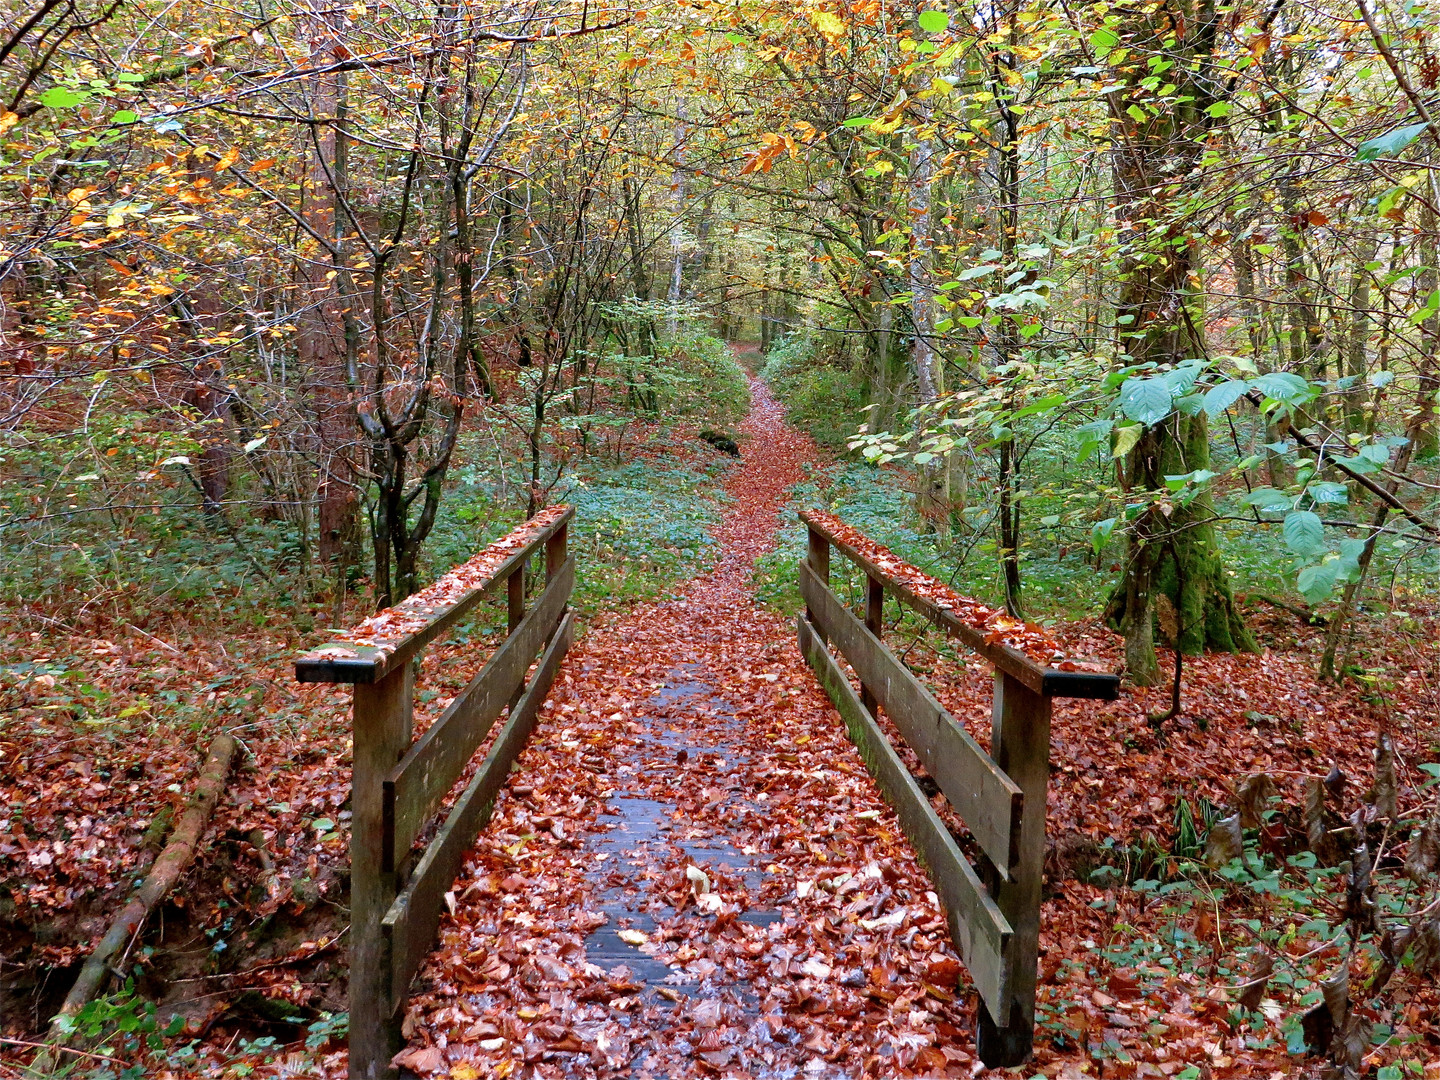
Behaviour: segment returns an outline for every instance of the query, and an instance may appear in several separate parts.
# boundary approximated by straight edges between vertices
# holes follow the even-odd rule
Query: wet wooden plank
[[[540,707],[545,699],[574,636],[574,614],[568,613],[557,628],[533,677],[476,774],[457,801],[438,834],[425,851],[408,883],[386,913],[381,926],[387,943],[391,1014],[398,1012],[407,1000],[410,982],[431,947],[445,903],[444,896],[451,887],[473,842],[492,814],[496,798],[534,729]]]
[[[983,1001],[1002,1024],[1009,1017],[1010,995],[1005,957],[1012,933],[1011,927],[873,718],[864,710],[853,687],[808,620],[801,616],[797,621],[800,649],[843,718],[850,735],[885,798],[896,811],[902,828],[928,872],[946,913],[951,939]]]
[[[1114,700],[1119,696],[1119,677],[1113,674],[1082,671],[1064,671],[1039,664],[1013,647],[987,641],[984,633],[961,620],[953,613],[896,581],[882,568],[848,543],[832,535],[821,521],[802,511],[800,517],[814,535],[817,531],[836,549],[856,563],[869,575],[883,581],[887,590],[899,600],[956,638],[999,670],[1009,674],[1031,689],[1046,696]]]
[[[1018,857],[1023,803],[1021,789],[884,644],[876,639],[807,565],[801,565],[801,592],[817,626],[850,663],[862,683],[871,692],[964,822],[988,858],[1007,876]]]
[[[382,868],[393,871],[397,855],[404,856],[507,705],[515,701],[529,667],[563,615],[574,587],[575,561],[571,557],[557,571],[537,603],[519,622],[484,667],[383,780],[386,830],[382,858]]]
[[[574,508],[567,508],[563,514],[514,551],[483,581],[449,604],[433,605],[426,603],[423,592],[396,606],[397,611],[426,618],[424,627],[400,638],[383,650],[370,646],[355,645],[342,639],[326,644],[298,658],[295,663],[295,677],[299,682],[358,683],[375,683],[414,657],[427,644],[453,626],[499,585],[507,580],[513,570],[546,544],[559,531],[565,529],[574,515]]]

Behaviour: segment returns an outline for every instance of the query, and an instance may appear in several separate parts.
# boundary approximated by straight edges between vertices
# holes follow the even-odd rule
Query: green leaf
[[[1075,430],[1080,439],[1078,459],[1082,463],[1087,460],[1099,449],[1102,444],[1108,448],[1111,434],[1114,426],[1112,420],[1102,419],[1091,423],[1082,425]]]
[[[57,109],[73,109],[84,103],[90,95],[85,91],[78,91],[63,87],[52,87],[44,92],[39,99],[40,103],[44,106]]]
[[[849,118],[843,122],[842,126],[848,128],[868,127],[875,122],[875,118],[866,116],[859,116]]]
[[[949,27],[950,21],[949,15],[943,11],[933,10],[928,10],[920,13],[918,17],[918,24],[921,29],[930,33],[942,33]]]
[[[1380,466],[1366,457],[1358,456],[1335,458],[1336,463],[1345,466],[1353,473],[1364,475],[1379,471]]]
[[[747,43],[747,39],[741,35],[732,31],[724,34],[725,40],[734,45],[743,45]]]
[[[1164,479],[1167,488],[1173,492],[1177,492],[1192,483],[1198,487],[1208,484],[1210,480],[1214,479],[1218,474],[1210,470],[1200,469],[1190,473],[1166,475]]]
[[[1293,511],[1286,515],[1282,528],[1284,539],[1288,547],[1297,554],[1310,555],[1318,552],[1324,548],[1324,528],[1320,518],[1311,511]]]
[[[1361,458],[1378,466],[1384,466],[1389,463],[1390,451],[1386,445],[1372,443],[1360,448],[1358,452]]]
[[[1095,553],[1101,551],[1113,532],[1118,519],[1110,518],[1096,523],[1092,528],[1092,546]]]
[[[113,116],[111,122],[117,125],[127,125],[135,123],[138,119],[138,114],[131,110],[119,110]]]
[[[1212,418],[1220,415],[1249,391],[1249,383],[1243,380],[1231,380],[1211,387],[1204,396],[1204,410]]]
[[[1395,157],[1419,137],[1426,129],[1426,123],[1418,123],[1394,129],[1380,136],[1362,143],[1357,147],[1356,159],[1360,161],[1371,161],[1381,157]]]
[[[1344,484],[1326,481],[1312,483],[1306,488],[1306,492],[1316,503],[1330,505],[1342,505],[1348,502],[1349,491]]]
[[[1195,416],[1203,411],[1204,403],[1203,395],[1196,393],[1190,393],[1176,398],[1174,403],[1177,411],[1187,416]]]
[[[1370,387],[1376,389],[1381,389],[1389,385],[1395,378],[1393,371],[1383,370],[1371,374],[1367,379],[1367,382]]]
[[[1128,115],[1138,123],[1143,123],[1147,120],[1147,115],[1144,110],[1135,104],[1131,104],[1125,110]]]
[[[1297,589],[1310,603],[1318,603],[1329,597],[1334,589],[1340,565],[1334,561],[1323,563],[1303,568],[1297,577]]]
[[[1147,426],[1159,423],[1172,411],[1172,393],[1162,380],[1154,378],[1144,379],[1133,378],[1126,381],[1121,388],[1119,399],[1120,408],[1127,417]]]
[[[1232,108],[1231,102],[1220,102],[1216,102],[1207,107],[1206,111],[1209,116],[1213,118],[1219,118],[1228,116]]]
[[[1067,400],[1064,394],[1056,394],[1047,396],[1021,408],[1014,415],[1012,419],[1017,419],[1049,411],[1062,404]]]
[[[960,272],[957,276],[958,281],[967,281],[982,277],[994,272],[1001,268],[997,265],[993,264],[986,264],[968,268]]]
[[[1298,404],[1309,400],[1313,395],[1311,384],[1301,376],[1286,372],[1273,372],[1261,375],[1253,380],[1253,386],[1270,398],[1288,404]]]
[[[1188,393],[1195,384],[1201,372],[1202,368],[1199,363],[1187,362],[1160,376],[1167,388],[1176,396]]]
[[[1106,28],[1100,28],[1091,33],[1088,39],[1090,45],[1102,59],[1105,55],[1119,45],[1119,37],[1113,30]]]

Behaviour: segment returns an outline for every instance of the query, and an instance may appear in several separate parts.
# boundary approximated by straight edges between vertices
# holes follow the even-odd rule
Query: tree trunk
[[[1346,366],[1345,375],[1354,380],[1343,396],[1347,434],[1358,434],[1364,430],[1364,408],[1366,397],[1366,377],[1368,373],[1367,350],[1372,329],[1370,284],[1373,271],[1367,266],[1375,257],[1378,242],[1374,236],[1366,236],[1358,242],[1351,277],[1349,296],[1351,320],[1346,350]]]
[[[913,328],[912,358],[920,407],[933,406],[944,393],[943,363],[934,346],[934,307],[930,284],[929,256],[931,244],[933,165],[933,144],[928,140],[921,140],[912,152],[910,166],[910,208],[913,215],[909,279]],[[923,522],[943,541],[948,541],[950,508],[948,461],[941,458],[918,468],[916,508]]]
[[[1116,321],[1130,362],[1175,365],[1206,353],[1199,337],[1204,313],[1191,310],[1191,274],[1197,271],[1203,233],[1187,204],[1210,125],[1209,109],[1220,81],[1212,72],[1220,19],[1213,0],[1165,0],[1136,13],[1125,29],[1133,52],[1176,58],[1173,78],[1182,83],[1180,103],[1148,112],[1130,105],[1143,96],[1137,75],[1130,75],[1129,94],[1113,93],[1108,97],[1120,135],[1112,155],[1117,225],[1125,261]],[[1123,573],[1106,606],[1107,622],[1124,634],[1128,673],[1137,684],[1150,685],[1160,677],[1153,644],[1156,593],[1164,593],[1177,613],[1176,642],[1181,651],[1257,649],[1237,611],[1215,537],[1211,499],[1204,495],[1183,506],[1160,497],[1144,510],[1128,532]],[[1207,467],[1209,430],[1202,413],[1193,417],[1175,412],[1157,424],[1148,426],[1127,458],[1122,477],[1124,488],[1143,496],[1165,491],[1165,477]]]

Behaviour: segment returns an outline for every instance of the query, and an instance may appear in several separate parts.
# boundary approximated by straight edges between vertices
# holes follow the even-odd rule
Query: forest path
[[[665,600],[630,609],[586,629],[567,659],[538,729],[455,889],[455,904],[412,1000],[400,1062],[421,1075],[577,1077],[968,1075],[970,1017],[951,994],[959,969],[929,885],[797,647],[791,621],[756,604],[751,585],[754,560],[773,546],[788,491],[820,457],[811,439],[786,427],[781,409],[761,382],[752,379],[752,408],[742,427],[742,456],[724,485],[730,500],[716,529],[718,562]]]

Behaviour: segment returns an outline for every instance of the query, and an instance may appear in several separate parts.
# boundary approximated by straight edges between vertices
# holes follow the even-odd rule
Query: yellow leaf
[[[478,1080],[479,1073],[471,1063],[463,1061],[453,1065],[450,1070],[450,1074],[451,1080]]]
[[[9,111],[4,111],[0,113],[0,134],[5,133],[19,122],[19,118],[17,114]]]
[[[231,147],[220,159],[216,166],[216,171],[226,170],[232,166],[239,160],[240,154],[238,147]]]
[[[808,16],[817,30],[829,40],[832,45],[837,44],[846,35],[848,28],[845,22],[834,13],[822,11],[811,11]]]
[[[262,171],[269,168],[275,164],[275,158],[263,158],[254,162],[251,166],[251,171]]]

